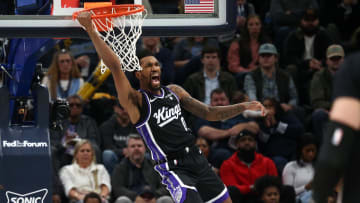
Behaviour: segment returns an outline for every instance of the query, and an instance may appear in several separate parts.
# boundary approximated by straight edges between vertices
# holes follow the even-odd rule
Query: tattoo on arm
[[[181,101],[182,106],[188,111],[201,118],[206,118],[206,116],[209,111],[209,107],[201,102],[191,97],[185,97],[187,98],[183,98]]]
[[[209,106],[198,100],[191,97],[184,89],[179,86],[175,85],[172,85],[168,87],[180,98],[181,106],[193,114],[201,118],[212,121],[216,121],[228,119],[237,115],[241,113],[245,110],[247,105],[243,103],[244,104],[238,104],[226,106],[224,106],[218,107],[220,106],[213,107]]]
[[[245,110],[245,107],[242,105],[232,105],[230,106],[214,108],[215,113],[216,111],[215,118],[217,120],[222,120],[230,118],[235,116],[241,113]]]
[[[209,111],[209,107],[205,104],[191,97],[182,87],[175,85],[170,85],[169,88],[179,97],[181,104],[182,107],[193,114],[201,118],[206,118],[207,114]]]

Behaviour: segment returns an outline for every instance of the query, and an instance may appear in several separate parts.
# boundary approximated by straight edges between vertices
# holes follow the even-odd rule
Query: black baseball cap
[[[255,138],[256,136],[256,134],[252,133],[253,132],[246,130],[244,130],[240,132],[238,136],[236,136],[236,141],[242,137],[247,136],[251,136]]]
[[[237,141],[241,138],[245,136],[250,136],[254,138],[256,138],[257,134],[251,133],[253,132],[246,130],[244,130],[240,132],[237,136],[233,136],[229,138],[228,143],[229,147],[233,149],[237,150]]]

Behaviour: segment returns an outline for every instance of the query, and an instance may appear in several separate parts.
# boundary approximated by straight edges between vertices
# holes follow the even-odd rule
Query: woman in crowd
[[[83,79],[81,78],[81,74],[77,66],[74,58],[68,50],[62,49],[54,54],[52,62],[50,66],[47,75],[43,79],[42,84],[48,87],[50,95],[51,100],[55,100],[58,98],[62,98],[64,99],[71,95],[76,94],[79,89],[84,83]]]
[[[243,32],[238,40],[233,41],[230,46],[227,57],[228,65],[228,70],[235,74],[242,73],[246,73],[253,70],[257,68],[258,52],[259,46],[264,43],[270,42],[270,38],[266,36],[262,28],[262,24],[259,16],[255,15],[249,15],[245,24],[244,34]]]
[[[64,166],[60,171],[60,179],[64,187],[65,194],[70,200],[70,202],[81,203],[86,195],[91,192],[95,192],[101,196],[103,202],[106,202],[109,197],[111,188],[110,181],[110,177],[105,167],[101,164],[96,164],[94,150],[88,140],[82,140],[77,142],[76,147],[75,145],[74,159],[72,164]]]
[[[282,177],[283,177],[283,184],[293,186],[295,190],[298,200],[301,200],[301,202],[307,202],[311,196],[311,189],[312,181],[314,174],[314,162],[316,158],[318,147],[316,140],[311,134],[304,134],[300,139],[297,146],[296,160],[290,162],[285,166]]]

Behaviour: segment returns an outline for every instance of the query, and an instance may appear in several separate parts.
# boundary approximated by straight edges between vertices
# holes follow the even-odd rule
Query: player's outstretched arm
[[[240,103],[232,105],[224,106],[210,106],[203,103],[196,99],[192,98],[190,94],[181,87],[177,85],[169,85],[168,87],[179,97],[182,108],[183,107],[188,111],[201,118],[211,121],[216,121],[228,119],[240,114],[247,110],[261,111],[262,116],[265,116],[265,109],[263,105],[259,102],[248,102]]]
[[[129,113],[130,118],[133,123],[137,122],[140,117],[138,107],[141,100],[141,93],[140,93],[132,88],[126,76],[121,68],[121,63],[119,59],[116,55],[106,43],[101,39],[96,30],[91,20],[91,14],[88,12],[81,12],[77,17],[77,19],[87,32],[93,43],[96,49],[97,53],[103,61],[107,67],[111,70],[118,95],[119,101],[121,104]]]

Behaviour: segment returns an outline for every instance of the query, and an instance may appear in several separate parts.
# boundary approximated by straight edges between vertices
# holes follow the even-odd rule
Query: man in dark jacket
[[[300,104],[309,104],[309,95],[308,95],[310,83],[312,77],[315,72],[322,69],[322,61],[325,57],[327,47],[331,44],[332,40],[329,35],[319,24],[319,20],[317,10],[313,9],[307,9],[300,22],[300,26],[294,31],[289,35],[285,42],[285,48],[284,52],[285,58],[285,63],[289,68],[292,75],[298,88],[300,101]]]
[[[214,89],[219,88],[223,89],[227,95],[231,98],[233,93],[237,90],[237,84],[234,77],[230,74],[226,72],[221,71],[220,62],[220,52],[218,48],[208,46],[210,47],[205,47],[202,51],[201,59],[203,66],[203,70],[193,74],[188,77],[184,84],[184,88],[192,97],[201,101],[207,104],[210,104],[210,94]]]
[[[203,65],[203,69],[201,71],[191,74],[186,80],[183,86],[186,91],[194,98],[207,104],[211,104],[211,93],[214,89],[219,88],[223,89],[228,96],[231,101],[232,95],[237,89],[237,84],[234,76],[227,72],[221,71],[220,60],[220,51],[217,47],[213,46],[207,46],[203,48],[201,56],[201,61]],[[195,128],[194,123],[197,118],[192,115],[186,115],[188,121],[189,119],[190,128]]]
[[[339,68],[342,63],[343,63],[345,54],[343,49],[341,45],[334,44],[328,47],[326,54],[326,61],[327,67],[315,73],[311,82],[310,95],[311,100],[311,104],[314,110],[312,117],[312,125],[314,133],[320,141],[322,140],[323,128],[324,124],[328,121],[329,115],[329,111],[331,107],[332,100],[333,84],[333,78],[336,72]]]
[[[130,135],[127,143],[128,153],[128,157],[122,160],[115,168],[112,174],[111,181],[113,188],[113,194],[115,199],[116,199],[115,203],[128,203],[140,201],[140,199],[149,198],[155,198],[164,203],[173,203],[173,202],[167,191],[163,185],[162,186],[161,180],[158,174],[154,169],[150,159],[145,157],[145,151],[146,151],[144,143],[140,135],[133,134]]]

